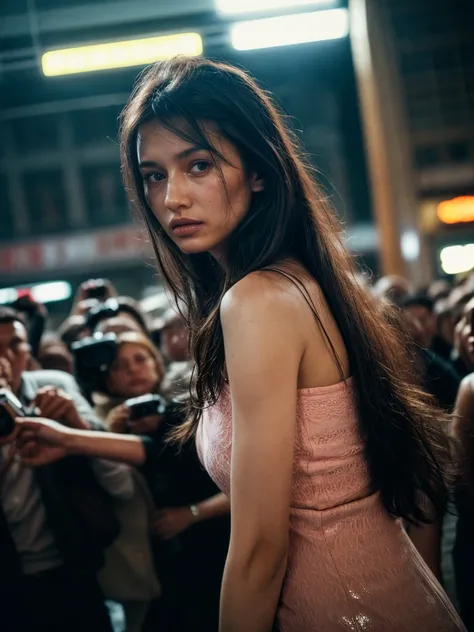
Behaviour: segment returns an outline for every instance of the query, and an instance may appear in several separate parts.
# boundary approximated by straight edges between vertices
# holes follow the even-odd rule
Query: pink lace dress
[[[443,590],[408,539],[399,521],[387,514],[377,493],[370,493],[368,471],[359,434],[351,380],[330,387],[306,389],[299,392],[297,416],[298,429],[294,460],[293,488],[290,523],[290,544],[287,570],[282,589],[275,625],[282,632],[337,632],[341,631],[406,632],[457,632],[465,629]],[[202,463],[223,492],[230,495],[230,473],[232,414],[229,392],[225,390],[215,406],[206,411],[198,429],[197,444]]]

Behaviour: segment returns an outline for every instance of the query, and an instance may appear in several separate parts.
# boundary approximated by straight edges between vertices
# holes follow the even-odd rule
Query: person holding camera
[[[186,445],[179,451],[167,441],[168,433],[182,421],[182,403],[163,399],[160,394],[164,371],[162,357],[149,338],[136,332],[126,332],[116,336],[109,334],[87,339],[75,345],[74,350],[79,381],[97,403],[96,411],[111,432],[115,433],[104,455],[138,465],[152,494],[155,509],[150,529],[154,537],[155,557],[163,594],[156,616],[162,623],[164,619],[170,628],[182,631],[194,629],[217,630],[219,590],[229,538],[229,501],[217,488],[200,465],[194,444]],[[84,449],[100,450],[97,436],[90,436],[91,444]],[[141,436],[140,444],[134,444],[129,441],[134,436]],[[135,451],[130,458],[127,450],[131,445]],[[120,538],[114,544],[115,550],[120,546]]]
[[[145,434],[155,429],[162,419],[155,414],[143,417],[138,409],[138,418],[132,421],[132,411],[124,401],[137,395],[148,395],[157,392],[164,372],[161,358],[149,341],[136,332],[129,331],[118,337],[114,335],[104,338],[99,335],[86,340],[84,345],[76,345],[76,365],[80,381],[85,384],[86,390],[93,392],[92,398],[96,403],[95,411],[111,432]],[[105,562],[98,579],[106,597],[120,603],[124,609],[127,632],[137,632],[141,630],[151,604],[160,594],[160,587],[156,573],[152,542],[152,525],[155,508],[154,500],[145,478],[138,470],[134,468],[135,487],[133,497],[125,501],[117,500],[113,506],[121,526],[121,533],[105,553]],[[88,365],[103,366],[104,370],[91,373]],[[84,353],[91,358],[85,360],[88,368],[84,371]]]
[[[110,505],[110,497],[127,498],[134,492],[130,469],[124,465],[101,460],[74,457],[33,470],[23,465],[18,457],[18,432],[11,415],[42,414],[71,429],[104,429],[82,396],[72,376],[56,371],[26,371],[31,353],[24,323],[14,309],[0,308],[0,474],[0,584],[2,588],[2,632],[26,632],[33,629],[48,632],[111,632],[111,625],[96,576],[103,560],[103,549],[118,535],[118,525]]]

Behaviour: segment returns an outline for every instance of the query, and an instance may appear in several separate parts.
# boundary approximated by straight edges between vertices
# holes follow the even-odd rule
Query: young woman
[[[447,493],[444,473],[448,452],[445,437],[435,419],[440,413],[413,383],[410,362],[390,325],[385,323],[355,277],[353,265],[341,242],[339,228],[304,163],[296,141],[268,96],[241,70],[204,60],[180,58],[154,66],[142,75],[122,116],[121,145],[126,187],[147,228],[162,273],[179,305],[185,305],[197,375],[192,391],[193,415],[180,432],[181,438],[196,434],[202,462],[219,486],[231,497],[231,541],[222,585],[220,632],[331,632],[353,630],[449,632],[464,629],[448,599],[408,539],[398,518],[421,523],[444,509]],[[53,450],[84,449],[85,436],[60,439],[58,429],[44,423],[27,423],[24,432],[24,456]]]

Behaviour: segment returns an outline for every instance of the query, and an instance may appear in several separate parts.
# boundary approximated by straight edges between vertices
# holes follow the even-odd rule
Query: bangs
[[[217,134],[224,136],[218,124],[214,120],[209,117],[203,116],[197,116],[192,113],[190,109],[182,105],[165,90],[161,91],[157,91],[150,102],[150,114],[148,121],[154,121],[179,138],[186,142],[197,146],[198,148],[209,151],[212,155],[226,162],[227,162],[223,155],[217,149],[210,139],[209,128],[214,127]]]

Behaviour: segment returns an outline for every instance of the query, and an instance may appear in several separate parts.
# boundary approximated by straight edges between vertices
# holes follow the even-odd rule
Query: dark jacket
[[[105,492],[98,484],[89,459],[81,456],[71,456],[51,464],[36,468],[34,472],[40,490],[48,525],[64,563],[73,570],[76,575],[88,575],[96,572],[102,563],[102,551],[104,544],[97,536],[83,511],[78,509],[78,503],[71,490],[78,489],[83,491],[97,515],[93,516],[93,520],[107,522],[114,518],[104,503]],[[48,385],[59,387],[68,393],[73,399],[80,416],[96,430],[103,430],[103,425],[95,416],[92,410],[80,393],[76,382],[70,375],[57,371],[35,371],[23,374],[19,397],[26,406],[33,400],[38,389]],[[0,504],[0,585],[16,574],[21,573],[21,564],[3,510]],[[126,466],[116,464],[117,472],[121,487],[130,473]],[[113,469],[115,464],[108,464]]]

